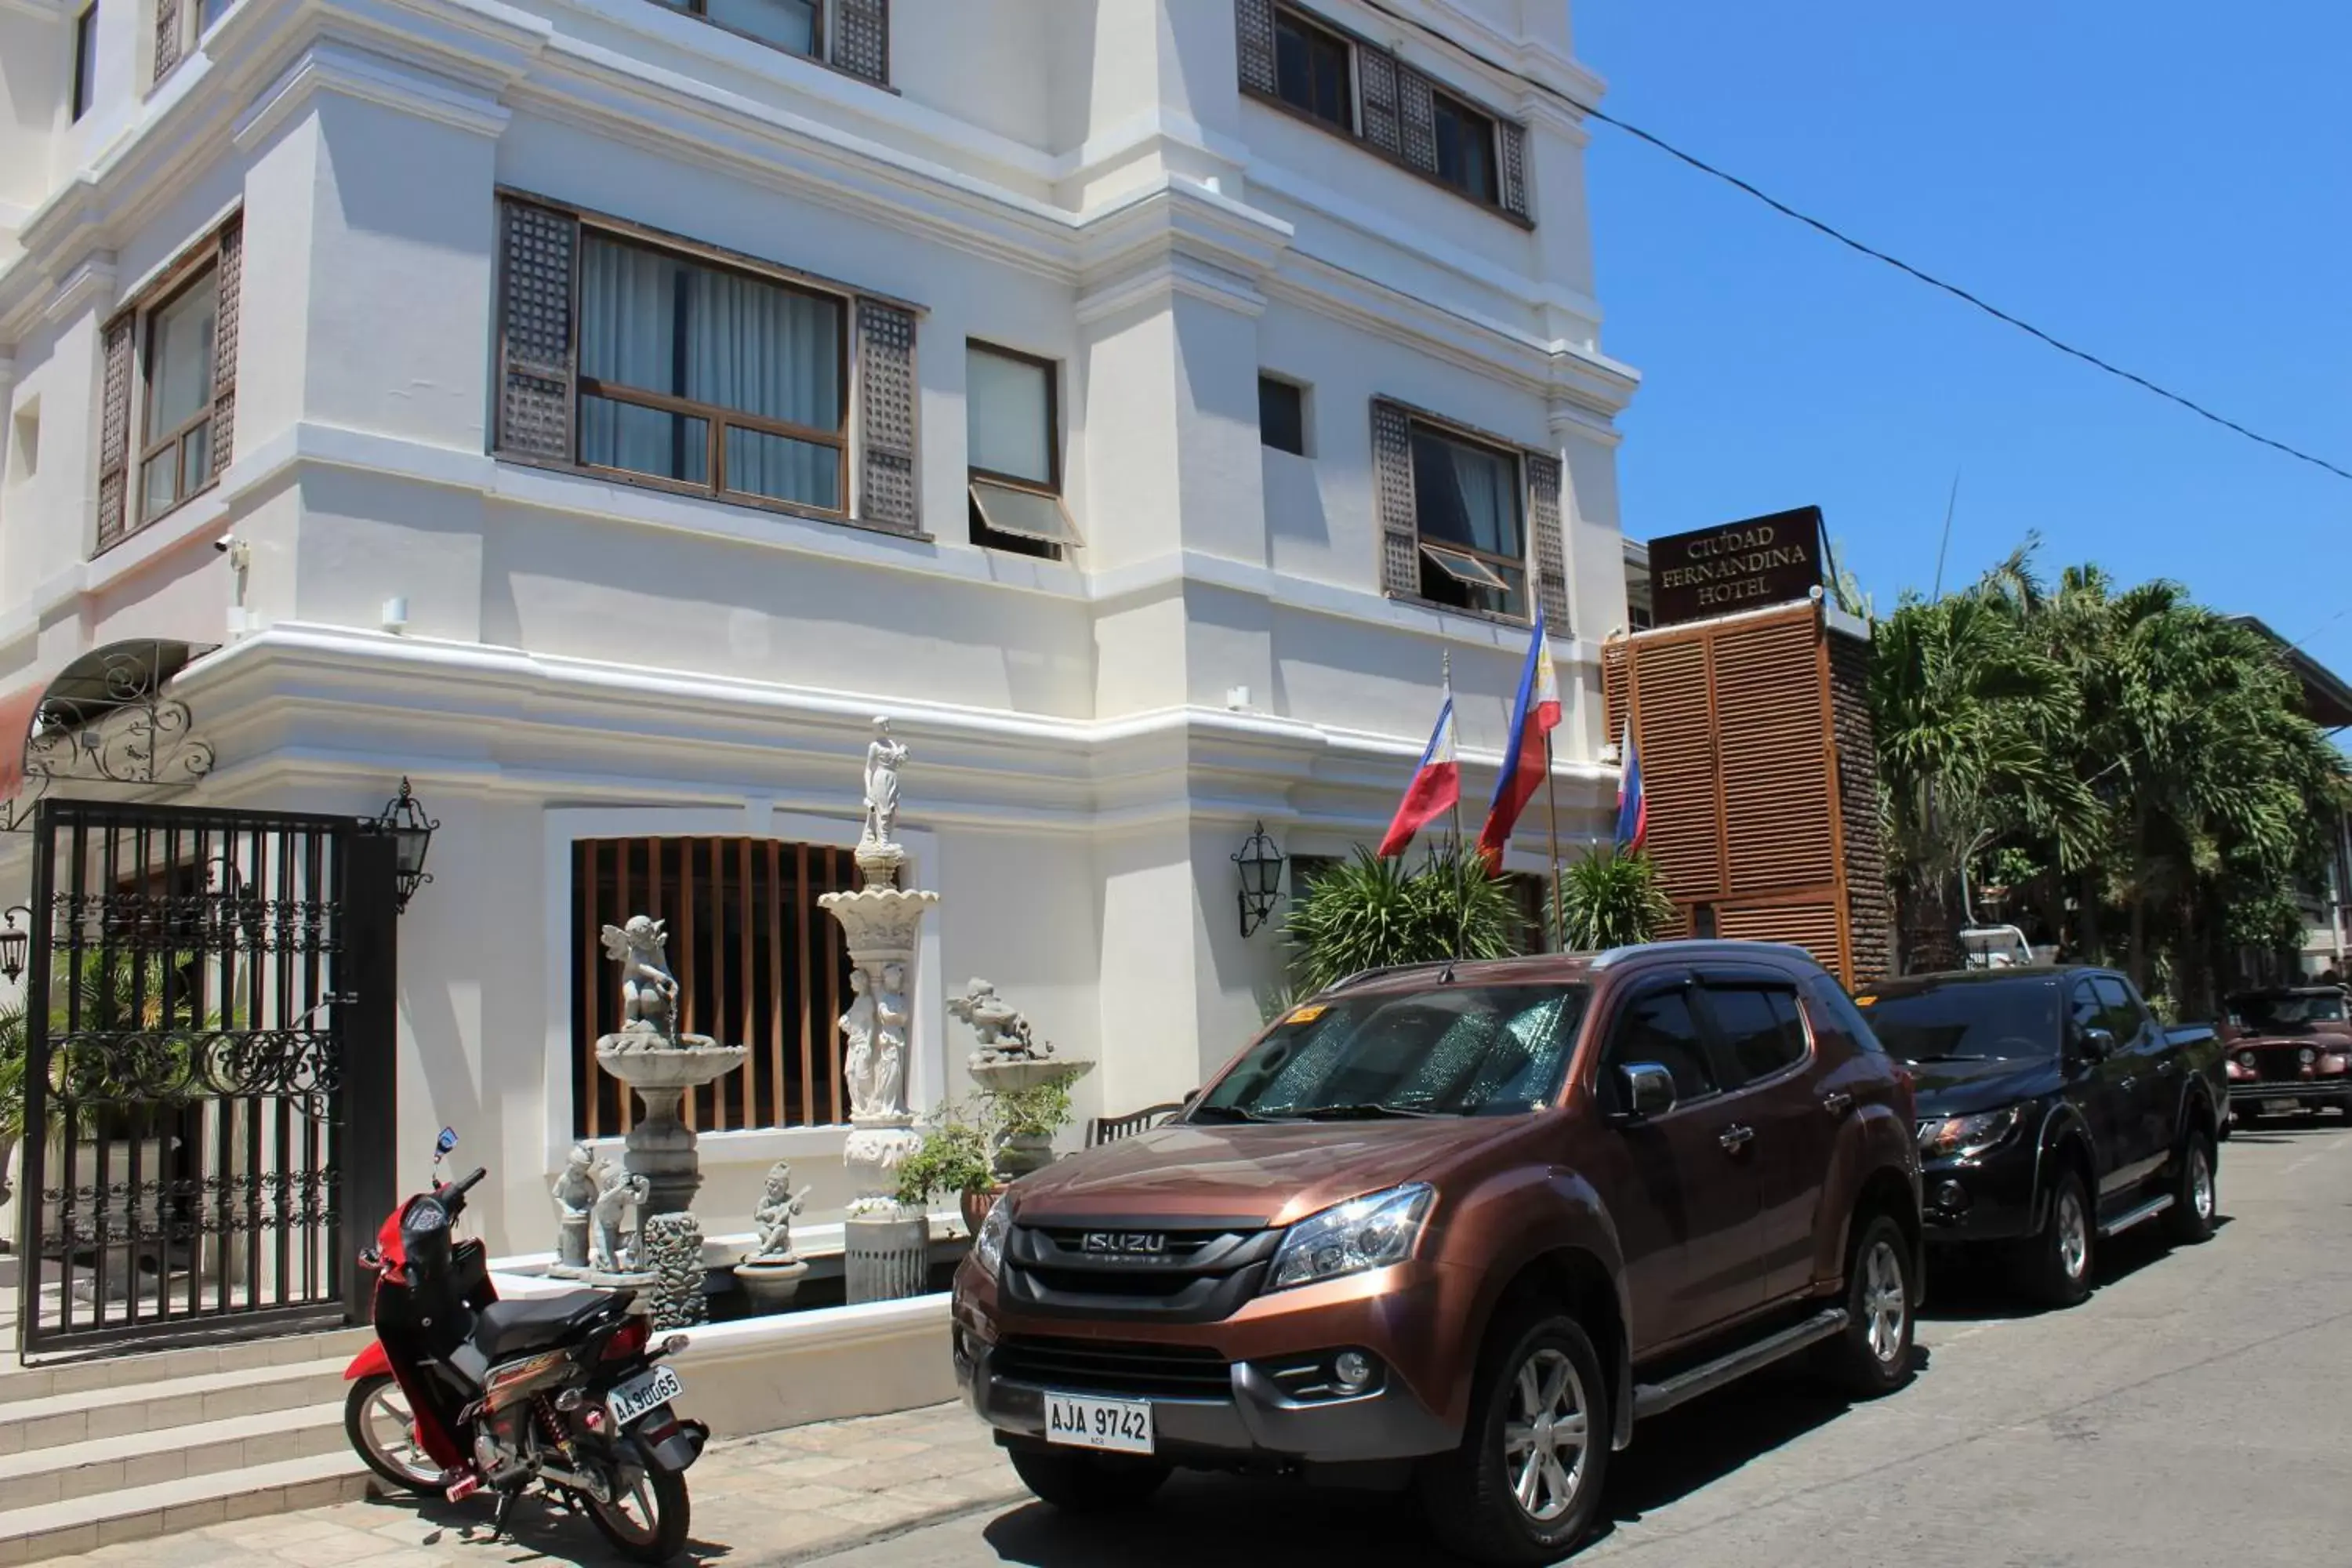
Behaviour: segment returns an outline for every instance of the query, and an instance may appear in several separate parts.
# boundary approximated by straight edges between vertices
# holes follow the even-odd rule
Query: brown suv
[[[1268,1470],[1342,1484],[1416,1485],[1448,1543],[1493,1562],[1544,1562],[1574,1547],[1596,1519],[1610,1454],[1629,1442],[1633,1422],[1811,1347],[1849,1393],[1874,1396],[1906,1381],[1919,1273],[1919,1193],[1911,1088],[1830,976],[1795,948],[1713,942],[1369,973],[1292,1009],[1228,1065],[1170,1126],[1068,1159],[1021,1181],[992,1211],[955,1282],[953,1347],[959,1379],[1034,1493],[1067,1510],[1140,1503],[1175,1467]]]

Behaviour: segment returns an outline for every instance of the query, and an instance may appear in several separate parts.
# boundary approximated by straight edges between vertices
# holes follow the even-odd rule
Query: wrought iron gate
[[[363,822],[339,817],[49,799],[36,814],[32,947],[25,992],[26,1103],[19,1326],[26,1354],[122,1342],[215,1337],[341,1321],[364,1306],[353,1258],[362,1237],[393,1205],[394,900],[393,843]]]

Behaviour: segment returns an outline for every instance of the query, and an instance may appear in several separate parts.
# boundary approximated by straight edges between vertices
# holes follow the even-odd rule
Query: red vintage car
[[[2352,1118],[2352,1013],[2345,988],[2334,984],[2246,991],[2227,998],[2227,1020],[2220,1032],[2226,1045],[2231,1110],[2242,1124],[2268,1109],[2334,1107]]]

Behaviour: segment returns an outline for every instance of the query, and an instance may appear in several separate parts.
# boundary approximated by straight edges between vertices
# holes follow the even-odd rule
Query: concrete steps
[[[345,1440],[342,1426],[343,1368],[368,1336],[366,1331],[341,1331],[34,1366],[0,1366],[0,1568],[249,1516],[347,1500],[363,1493],[366,1471]]]

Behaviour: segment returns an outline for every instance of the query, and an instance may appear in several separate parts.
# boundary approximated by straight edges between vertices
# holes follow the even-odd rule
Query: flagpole
[[[1460,794],[1457,788],[1451,810],[1451,838],[1448,853],[1458,856],[1462,842],[1462,830]],[[1451,657],[1448,649],[1442,652],[1442,680],[1444,701],[1450,704],[1452,696],[1450,668]],[[1457,738],[1459,732],[1457,717]]]
[[[1546,785],[1552,888],[1552,923],[1555,952],[1564,952],[1564,910],[1561,900],[1561,869],[1557,828],[1556,790],[1554,785],[1552,743],[1548,730],[1545,733]]]

